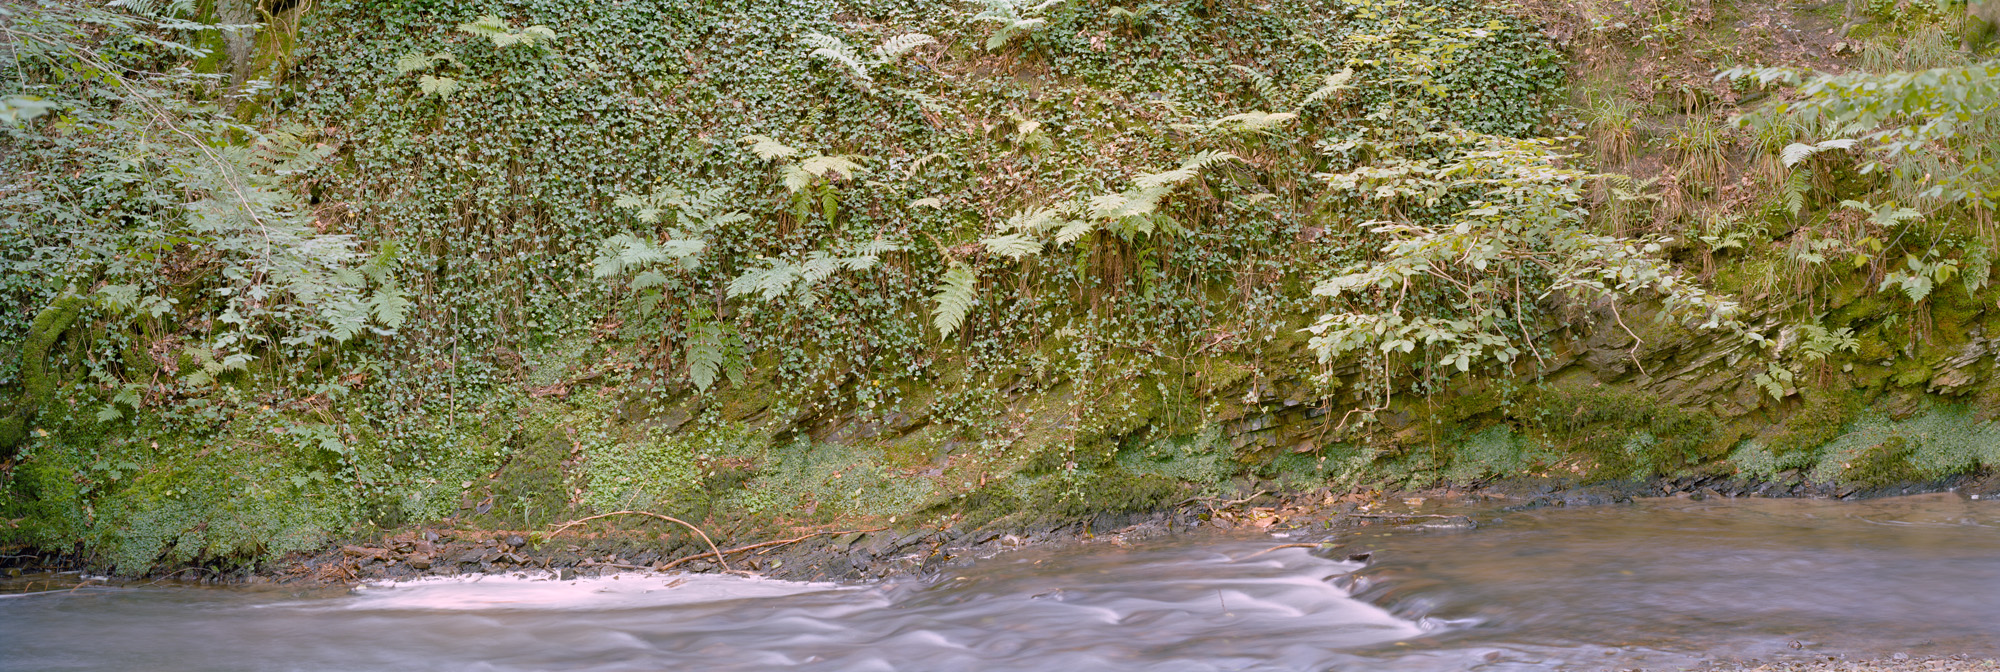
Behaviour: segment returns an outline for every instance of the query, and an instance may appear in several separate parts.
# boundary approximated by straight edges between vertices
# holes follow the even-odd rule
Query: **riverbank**
[[[539,530],[487,529],[447,521],[351,537],[309,553],[293,554],[262,565],[228,571],[194,565],[161,568],[146,578],[180,577],[220,583],[341,585],[440,576],[549,572],[569,578],[637,571],[750,574],[783,580],[858,583],[910,576],[922,577],[1015,550],[1126,544],[1193,532],[1252,531],[1283,534],[1290,543],[1319,545],[1356,531],[1383,526],[1473,526],[1473,521],[1450,512],[1476,507],[1515,510],[1614,505],[1649,497],[1678,497],[1696,500],[1758,497],[1864,499],[1950,491],[1972,499],[2000,498],[2000,475],[1973,475],[1862,491],[1838,484],[1709,477],[1577,485],[1552,479],[1506,479],[1469,487],[1382,492],[1281,491],[1275,484],[1246,482],[1230,495],[1185,500],[1166,510],[1104,514],[1032,523],[966,524],[956,516],[926,521],[859,518],[806,527],[774,527],[737,531],[724,524],[698,529],[648,512],[602,514]],[[89,568],[89,560],[16,548],[4,552],[5,566],[48,570]]]

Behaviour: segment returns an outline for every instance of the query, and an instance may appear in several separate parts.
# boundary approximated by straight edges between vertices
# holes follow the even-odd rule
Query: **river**
[[[1426,509],[1471,515],[1479,529],[1368,528],[1338,538],[1339,549],[1270,548],[1292,540],[1239,533],[1193,534],[1147,543],[1005,553],[923,581],[847,587],[716,576],[629,575],[568,581],[521,575],[369,586],[354,590],[90,583],[59,592],[21,593],[22,578],[0,600],[0,670],[954,670],[1578,670],[1690,665],[1706,658],[1967,654],[2000,657],[2000,503],[1941,494],[1857,502],[1801,500],[1646,500],[1630,505],[1509,511],[1494,508]]]

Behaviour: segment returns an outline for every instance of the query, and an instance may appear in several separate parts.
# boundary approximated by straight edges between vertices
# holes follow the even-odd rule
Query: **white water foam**
[[[344,602],[341,608],[359,610],[586,610],[642,608],[798,595],[807,593],[858,590],[827,583],[797,582],[723,575],[622,573],[596,577],[559,580],[552,574],[517,574],[464,577],[431,577],[410,581],[366,584],[355,589],[355,599]]]

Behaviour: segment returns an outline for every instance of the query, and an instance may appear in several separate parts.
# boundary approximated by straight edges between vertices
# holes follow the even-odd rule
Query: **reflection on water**
[[[1762,657],[1818,652],[1861,655],[1952,653],[2000,656],[2000,504],[1941,494],[1859,502],[1764,499],[1725,501],[1647,500],[1637,505],[1490,514],[1477,532],[1457,535],[1400,535],[1363,539],[1379,544],[1376,562],[1352,581],[1361,596],[1400,612],[1463,620],[1471,625],[1438,633],[1425,643],[1440,647],[1499,644],[1510,648],[1506,660],[1547,661],[1553,650],[1610,647],[1617,657],[1684,662],[1687,656]]]
[[[1859,503],[1768,500],[1699,503],[1669,500],[1617,507],[1479,514],[1479,531],[1370,531],[1346,540],[1347,550],[1374,550],[1376,563],[1364,569],[1290,548],[1248,558],[1274,541],[1239,537],[1183,538],[1158,544],[1002,555],[928,583],[851,587],[706,576],[629,576],[565,582],[506,577],[369,587],[352,593],[312,594],[270,590],[126,587],[0,599],[0,670],[1009,670],[1347,670],[1590,669],[1687,662],[1704,655],[1769,656],[1817,652],[2000,653],[2000,506],[1945,495]]]

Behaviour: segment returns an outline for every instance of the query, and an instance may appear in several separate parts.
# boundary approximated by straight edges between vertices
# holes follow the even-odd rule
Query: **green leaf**
[[[940,334],[949,338],[959,330],[974,304],[977,294],[977,272],[969,266],[953,263],[940,279],[937,289],[932,298],[935,305],[932,311],[933,324]]]

